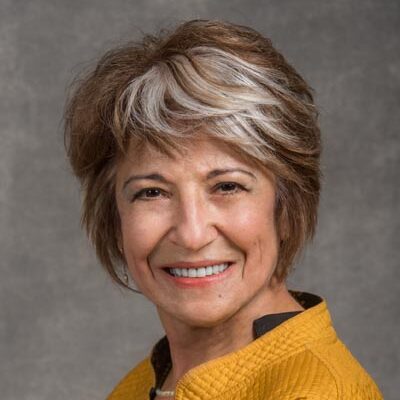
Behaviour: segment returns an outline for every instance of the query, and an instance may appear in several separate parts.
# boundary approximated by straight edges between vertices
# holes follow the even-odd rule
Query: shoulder
[[[271,394],[273,399],[286,400],[382,400],[382,395],[374,382],[368,374],[339,340],[333,345],[322,344],[305,348],[301,351],[286,358],[272,367],[276,388]]]
[[[291,349],[276,367],[290,377],[290,384],[285,392],[291,395],[286,399],[305,399],[310,400],[315,399],[368,400],[383,399],[382,395],[374,381],[338,337],[333,325],[326,303],[323,299],[308,293],[300,293],[302,299],[310,304],[306,305],[306,311],[283,324],[288,333],[285,344],[293,344]]]
[[[148,398],[148,394],[154,379],[154,374],[151,365],[150,359],[146,358],[139,363],[124,376],[107,398],[107,400],[131,400],[143,398]]]
[[[328,340],[317,343],[309,344],[302,354],[298,355],[302,360],[306,368],[305,372],[313,382],[312,385],[314,393],[307,397],[307,400],[318,399],[328,399],[376,400],[383,399],[383,397],[374,381],[339,338],[332,340]]]

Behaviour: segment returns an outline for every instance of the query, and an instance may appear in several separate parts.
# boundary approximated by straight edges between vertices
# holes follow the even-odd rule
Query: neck
[[[253,300],[227,319],[213,326],[205,327],[190,326],[158,309],[159,315],[169,341],[172,364],[172,368],[163,386],[163,390],[174,390],[177,383],[189,370],[199,365],[244,347],[253,341],[253,321],[262,315],[293,311],[298,311],[303,309],[294,299],[288,291],[285,284],[280,284],[273,289],[269,287],[263,288]]]

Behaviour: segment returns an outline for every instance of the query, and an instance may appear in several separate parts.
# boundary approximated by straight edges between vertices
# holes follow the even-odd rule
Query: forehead
[[[150,144],[131,142],[128,151],[121,161],[120,168],[129,167],[131,169],[150,169],[158,166],[169,167],[192,168],[195,166],[199,168],[222,166],[228,163],[238,165],[244,165],[255,167],[255,163],[248,159],[236,147],[216,138],[204,135],[194,135],[187,138],[179,139],[178,145],[178,149],[167,152]]]

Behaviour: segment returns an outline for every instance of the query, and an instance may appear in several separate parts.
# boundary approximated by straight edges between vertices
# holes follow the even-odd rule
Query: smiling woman
[[[179,321],[194,327],[212,328],[230,321],[231,317],[245,311],[245,315],[254,316],[254,312],[249,313],[249,308],[258,307],[262,310],[273,313],[290,303],[294,309],[300,310],[299,304],[284,290],[273,290],[269,287],[278,257],[278,243],[274,218],[275,194],[274,181],[271,175],[248,164],[233,153],[227,145],[198,132],[186,146],[185,154],[180,157],[164,155],[150,148],[137,153],[135,147],[131,147],[123,161],[117,166],[116,179],[116,198],[120,219],[121,237],[124,256],[133,278],[142,293],[158,306],[160,316],[167,330],[173,330]],[[242,341],[249,341],[252,332],[248,329],[236,337]]]
[[[286,285],[286,279],[298,255],[315,232],[320,186],[320,137],[315,107],[309,86],[274,48],[269,40],[250,28],[219,21],[194,20],[182,24],[176,28],[108,52],[88,75],[78,82],[67,107],[65,137],[70,162],[84,189],[83,224],[95,246],[99,260],[118,284],[130,289],[129,275],[139,291],[156,306],[165,334],[152,349],[151,355],[132,369],[110,394],[109,400],[146,399],[381,399],[379,389],[337,337],[324,300],[317,295],[290,291]]]

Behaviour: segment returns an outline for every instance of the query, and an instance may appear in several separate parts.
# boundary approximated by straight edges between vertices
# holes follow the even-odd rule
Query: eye
[[[216,184],[216,189],[222,192],[224,196],[225,195],[228,195],[243,191],[243,190],[247,190],[244,186],[239,184],[235,182],[223,182],[217,185]]]
[[[132,201],[134,201],[138,199],[141,200],[145,200],[145,201],[158,198],[163,194],[165,194],[166,193],[162,190],[158,188],[154,187],[150,188],[145,188],[140,190],[133,195]]]

